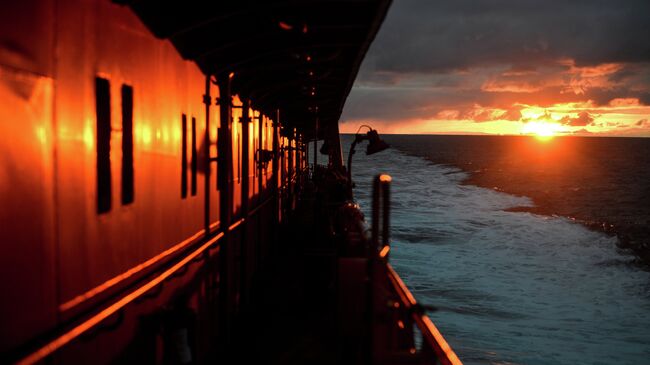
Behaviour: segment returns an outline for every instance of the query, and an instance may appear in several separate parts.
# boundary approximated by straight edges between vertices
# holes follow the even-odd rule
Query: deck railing
[[[398,334],[389,336],[394,341],[389,341],[388,346],[394,348],[375,348],[372,352],[387,352],[391,351],[403,357],[415,357],[417,362],[433,364],[454,365],[463,365],[458,357],[440,332],[427,315],[423,306],[419,304],[397,273],[388,262],[390,249],[389,229],[390,225],[390,187],[392,179],[388,174],[376,175],[373,185],[371,255],[377,256],[372,260],[376,263],[369,276],[375,280],[382,280],[381,277],[388,277],[389,285],[391,309],[392,326],[388,326],[388,331]],[[421,347],[418,351],[415,347],[413,332],[418,332],[422,336]],[[381,283],[373,283],[372,288],[381,287]],[[370,304],[376,306],[372,310],[377,311],[376,299]],[[379,310],[385,309],[380,303]],[[370,327],[372,332],[376,332],[374,327]],[[391,354],[383,354],[384,359]],[[385,346],[386,342],[382,342],[380,346]]]

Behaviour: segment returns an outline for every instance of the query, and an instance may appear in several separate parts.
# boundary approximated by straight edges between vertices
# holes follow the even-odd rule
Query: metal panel
[[[67,0],[60,2],[57,36],[60,56],[57,63],[56,134],[58,139],[56,168],[58,185],[57,198],[60,281],[60,308],[65,318],[82,307],[94,289],[197,232],[203,225],[203,174],[199,171],[197,196],[183,199],[179,196],[180,184],[181,132],[179,126],[179,116],[185,112],[189,123],[195,117],[198,138],[204,135],[204,108],[201,97],[204,91],[204,77],[195,65],[181,59],[169,43],[154,39],[136,16],[127,9],[107,2],[92,2]],[[113,207],[110,212],[97,217],[95,206],[95,122],[94,79],[97,74],[111,81],[111,147],[112,195]],[[137,194],[133,203],[122,206],[120,196],[122,159],[121,88],[124,83],[133,87],[133,137],[134,188]]]
[[[22,0],[20,1],[3,1],[0,13],[0,66],[43,76],[52,76],[52,66],[54,62],[54,16],[55,4],[54,0]]]
[[[21,343],[34,334],[42,332],[56,321],[56,291],[54,213],[54,162],[55,136],[53,132],[52,113],[54,83],[51,78],[0,67],[0,169],[0,240],[0,292],[2,296],[0,303],[0,353]]]

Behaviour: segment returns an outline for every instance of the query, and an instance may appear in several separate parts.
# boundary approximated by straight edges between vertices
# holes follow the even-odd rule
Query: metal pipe
[[[373,255],[376,251],[378,246],[379,240],[379,222],[380,216],[379,212],[380,206],[380,192],[381,186],[379,182],[379,175],[373,181],[372,217],[371,236],[370,254]]]
[[[148,292],[162,284],[166,280],[190,263],[196,258],[208,250],[224,236],[222,232],[203,243],[196,249],[155,277],[123,295],[99,312],[51,340],[44,345],[28,355],[18,360],[17,364],[27,365],[39,362],[69,343],[87,333],[109,317],[117,313],[129,304],[142,297]]]
[[[242,130],[241,157],[241,217],[247,217],[249,209],[250,182],[249,177],[250,166],[249,161],[250,156],[249,152],[250,136],[249,126],[251,121],[250,114],[250,100],[247,98],[243,98],[242,107],[242,116],[240,120]],[[239,262],[239,304],[246,305],[249,298],[248,287],[248,269],[251,264],[248,259],[249,244],[248,225],[248,220],[243,220],[243,226],[239,238],[240,242],[239,253],[240,257]]]
[[[218,315],[223,322],[219,332],[221,350],[227,349],[230,339],[232,320],[232,314],[234,313],[233,274],[234,253],[230,244],[231,235],[226,228],[232,224],[232,186],[230,182],[232,174],[232,149],[231,144],[232,136],[230,128],[231,120],[231,105],[232,101],[231,90],[231,78],[228,74],[218,78],[220,106],[220,124],[218,138],[218,165],[217,186],[220,191],[220,221],[224,231],[224,242],[219,257],[219,273],[220,277],[219,288],[219,302]]]
[[[255,240],[256,252],[255,257],[256,265],[256,269],[259,268],[262,258],[262,248],[263,246],[261,242],[262,238],[263,226],[262,216],[257,217],[257,239]],[[264,180],[265,180],[264,171],[264,165],[261,161],[259,154],[255,154],[258,156],[257,164],[258,174],[258,202],[261,202],[263,197],[262,193]],[[263,138],[265,134],[263,129],[264,125],[264,116],[260,110],[258,121],[258,143],[257,150],[260,154],[263,149]],[[256,211],[265,203],[261,203],[253,210]]]
[[[314,140],[314,159],[313,157],[314,164],[313,168],[315,171],[318,161],[318,157],[317,159],[318,153],[318,152],[317,146],[318,140],[317,136]]]
[[[294,160],[295,149],[294,151],[295,137],[294,131],[293,127],[290,131],[290,134],[287,140],[288,144],[287,155],[287,174],[288,178],[287,185],[287,206],[290,211],[293,205],[293,178],[295,170],[294,171],[295,158]]]
[[[272,172],[272,182],[271,187],[273,191],[272,192],[275,198],[274,210],[274,214],[275,222],[279,222],[279,217],[278,213],[279,207],[279,198],[278,194],[279,190],[278,183],[278,159],[280,151],[279,148],[279,138],[278,131],[280,114],[279,109],[276,112],[276,116],[275,121],[272,121],[273,125],[273,149]],[[275,239],[275,230],[274,228],[273,236]],[[275,226],[273,224],[273,229]]]
[[[355,134],[355,139],[351,145],[348,155],[347,168],[347,174],[348,182],[347,180],[348,191],[348,195],[351,200],[353,196],[352,189],[352,165],[351,167],[352,162],[352,158],[356,151],[355,150],[356,145],[363,140],[362,136],[357,134],[356,136]]]
[[[383,212],[382,223],[382,248],[388,246],[389,246],[390,230],[390,186],[392,179],[389,175],[385,174],[379,175],[379,182],[381,186],[381,190],[383,195],[382,200],[383,204],[382,208]]]
[[[242,108],[242,117],[240,120],[242,127],[242,138],[241,149],[242,153],[241,160],[242,167],[241,182],[242,189],[241,194],[241,208],[242,216],[246,216],[249,205],[250,184],[249,173],[250,167],[249,160],[250,156],[249,152],[250,136],[249,126],[251,119],[249,114],[250,110],[250,100],[245,98],[244,97]]]
[[[422,308],[399,276],[394,270],[390,264],[386,264],[388,277],[393,287],[393,291],[397,296],[401,304],[409,314],[422,335],[423,343],[423,350],[427,348],[434,354],[439,364],[448,365],[463,365],[458,357],[434,324],[422,310]]]
[[[205,105],[205,128],[204,145],[206,146],[205,150],[204,163],[205,164],[204,169],[205,174],[204,177],[204,226],[205,236],[210,235],[210,186],[211,166],[210,145],[211,147],[210,132],[210,113],[211,97],[210,93],[211,83],[211,75],[207,74],[205,82],[205,93],[203,97],[203,101]]]

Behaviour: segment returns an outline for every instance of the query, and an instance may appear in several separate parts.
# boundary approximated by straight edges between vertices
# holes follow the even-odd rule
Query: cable
[[[371,130],[372,132],[372,128],[370,126],[363,124],[365,125],[362,125],[360,126],[355,134],[358,134],[361,129],[361,128],[365,127]]]

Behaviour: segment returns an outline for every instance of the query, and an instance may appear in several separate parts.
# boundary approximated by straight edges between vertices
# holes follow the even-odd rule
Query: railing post
[[[217,185],[220,195],[220,226],[224,236],[219,255],[219,321],[221,322],[219,347],[221,351],[227,351],[231,339],[232,317],[234,311],[233,283],[233,271],[234,253],[230,246],[231,235],[228,230],[232,222],[232,185],[230,181],[232,176],[232,149],[231,144],[232,136],[230,127],[232,115],[231,110],[232,98],[231,93],[231,75],[219,75],[218,80],[219,92],[220,122],[218,133],[218,166]]]
[[[381,187],[377,176],[373,181],[373,186],[372,195],[373,193],[372,203],[371,242],[370,253],[376,252],[379,244],[379,225],[380,213],[379,215],[380,207],[380,191]]]
[[[262,203],[266,198],[266,194],[263,194],[264,181],[266,180],[264,166],[261,159],[261,154],[264,146],[263,136],[264,138],[264,116],[260,110],[258,121],[258,145],[255,149],[259,152],[254,155],[258,158],[256,162],[258,171],[258,205]],[[263,223],[264,211],[260,211],[256,217],[257,225],[257,233],[255,242],[256,248],[256,270],[260,268],[262,257],[262,249],[265,245],[262,243],[263,237]]]
[[[251,263],[248,257],[249,249],[249,216],[248,216],[250,205],[249,197],[250,195],[250,181],[249,177],[250,165],[250,156],[249,152],[250,132],[249,128],[251,120],[250,115],[250,100],[247,98],[243,98],[241,123],[242,131],[241,154],[241,217],[245,219],[240,231],[239,240],[240,244],[239,251],[240,258],[239,263],[239,306],[242,307],[247,304],[249,297],[248,293],[249,285],[249,275],[248,271]]]
[[[390,247],[389,239],[390,235],[390,186],[392,179],[389,175],[385,174],[381,174],[378,179],[381,188],[382,198],[382,246],[382,250],[386,247]]]
[[[278,158],[280,153],[279,142],[279,122],[280,113],[277,109],[275,120],[272,121],[273,135],[273,139],[272,143],[273,149],[272,172],[272,182],[271,186],[274,197],[274,213],[273,211],[274,222],[279,223],[279,205],[280,203],[278,174],[279,164]],[[273,228],[274,229],[273,236],[274,241],[276,237],[277,229],[275,229],[276,225],[274,223]]]
[[[367,296],[367,314],[368,332],[366,337],[368,353],[368,357],[365,361],[369,364],[375,363],[377,359],[381,359],[386,349],[386,339],[382,337],[375,337],[377,323],[376,320],[377,313],[382,311],[381,306],[385,306],[385,295],[382,290],[377,291],[374,287],[383,287],[381,280],[385,280],[386,272],[386,262],[388,258],[388,253],[390,249],[389,242],[389,224],[390,190],[391,176],[384,174],[376,176],[373,181],[372,219],[371,236],[370,246],[368,252],[368,279]],[[380,227],[381,225],[381,248],[379,244]]]
[[[210,93],[211,83],[211,75],[207,75],[205,83],[205,93],[203,97],[203,101],[205,105],[205,128],[204,145],[206,146],[205,150],[204,163],[205,177],[204,190],[204,229],[206,238],[210,233],[210,186],[211,166],[210,145],[211,147],[210,132],[210,113],[211,97]]]

